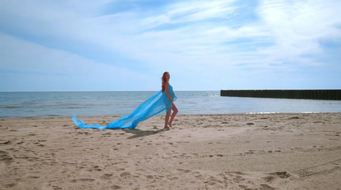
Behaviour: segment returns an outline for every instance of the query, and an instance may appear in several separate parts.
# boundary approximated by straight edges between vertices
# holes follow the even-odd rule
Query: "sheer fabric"
[[[167,96],[165,92],[159,91],[140,104],[134,111],[129,114],[118,119],[106,125],[94,124],[86,124],[84,121],[80,120],[75,116],[72,117],[72,120],[77,127],[82,128],[105,129],[133,129],[137,127],[138,123],[158,114],[162,112],[171,109],[172,103]],[[177,98],[175,94],[171,85],[169,85],[169,90],[174,102]]]

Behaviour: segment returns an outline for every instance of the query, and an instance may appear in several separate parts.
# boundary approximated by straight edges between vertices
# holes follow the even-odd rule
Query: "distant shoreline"
[[[341,113],[341,112],[247,112],[243,113],[224,113],[218,114],[214,113],[210,114],[178,114],[178,116],[184,117],[205,116],[209,117],[210,116],[234,116],[261,115],[295,115],[300,114],[305,115],[332,114],[337,114]],[[71,116],[61,115],[40,115],[36,116],[0,116],[0,121],[6,120],[27,119],[38,119],[36,120],[45,119],[64,119],[71,118]],[[103,117],[116,118],[116,119],[124,115],[111,114],[113,115],[108,114],[104,114],[102,115],[76,115],[82,118],[89,118],[94,119]],[[156,118],[165,116],[163,115],[165,114],[162,114],[155,116]]]

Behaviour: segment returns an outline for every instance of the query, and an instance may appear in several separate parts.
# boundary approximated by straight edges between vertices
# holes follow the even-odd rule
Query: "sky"
[[[71,91],[160,90],[160,77],[164,71],[169,71],[171,75],[170,82],[176,90],[262,89],[329,89],[341,88],[341,1],[337,0],[98,0],[94,1],[74,0],[0,0],[0,91]]]

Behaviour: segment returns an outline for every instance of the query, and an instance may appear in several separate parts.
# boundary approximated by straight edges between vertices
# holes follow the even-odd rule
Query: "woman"
[[[174,100],[176,97],[172,87],[169,83],[170,76],[169,72],[164,72],[162,78],[162,91],[167,97],[169,99],[170,105],[167,105],[167,109],[165,119],[164,129],[170,129],[171,126],[172,128],[172,123],[175,117],[178,112],[178,110],[175,104],[174,105]]]
[[[98,124],[86,124],[84,121],[80,120],[75,116],[72,117],[72,120],[77,127],[82,128],[107,129],[133,129],[137,127],[138,123],[158,114],[166,110],[165,124],[164,129],[169,129],[172,125],[174,118],[178,111],[174,103],[177,97],[175,95],[172,87],[169,83],[170,76],[168,72],[164,72],[162,78],[162,90],[154,94],[145,101],[138,106],[135,110],[128,115],[122,117],[110,123],[105,126]]]

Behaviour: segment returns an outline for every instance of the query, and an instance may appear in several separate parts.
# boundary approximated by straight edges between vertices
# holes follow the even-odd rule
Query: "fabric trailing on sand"
[[[72,120],[75,125],[80,128],[106,129],[132,129],[136,128],[139,123],[156,115],[162,112],[171,108],[172,103],[167,96],[165,92],[159,91],[140,104],[134,111],[129,114],[118,119],[106,125],[94,124],[87,124],[83,121],[79,119],[75,116],[72,117]],[[173,89],[171,85],[169,85],[169,91],[171,96],[173,97],[173,102],[177,98],[174,93]]]

